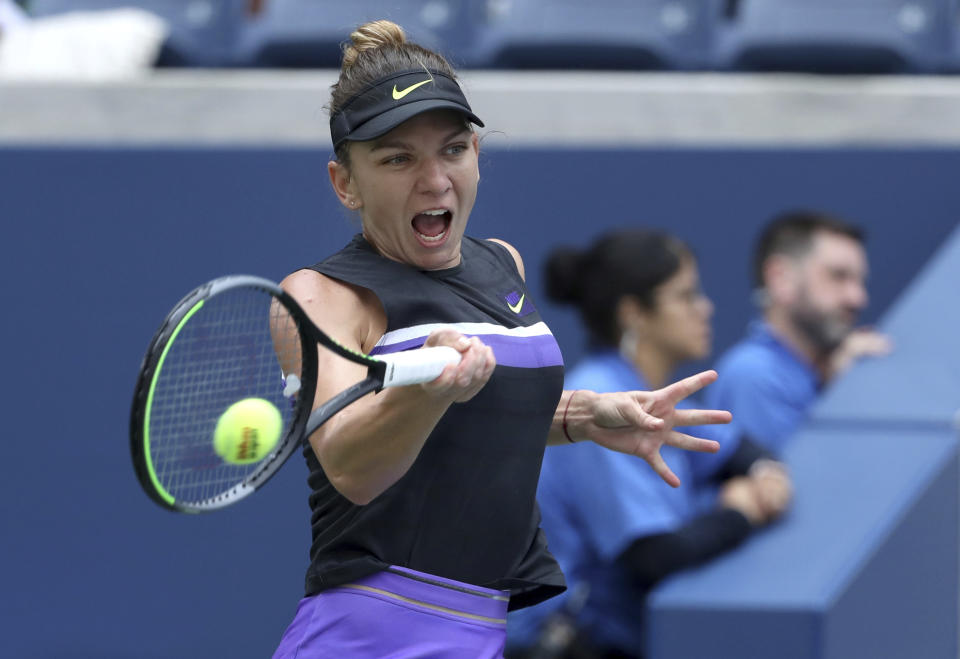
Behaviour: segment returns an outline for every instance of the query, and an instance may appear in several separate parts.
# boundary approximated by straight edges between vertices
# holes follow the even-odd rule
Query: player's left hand
[[[689,426],[730,423],[732,416],[727,410],[676,409],[676,404],[716,380],[717,374],[713,370],[702,372],[655,391],[649,392],[642,391],[596,394],[586,418],[575,424],[575,433],[609,449],[638,456],[645,460],[664,481],[673,487],[680,486],[680,481],[660,455],[660,448],[665,445],[701,452],[717,452],[720,445],[715,441],[696,438],[673,429],[678,426]]]

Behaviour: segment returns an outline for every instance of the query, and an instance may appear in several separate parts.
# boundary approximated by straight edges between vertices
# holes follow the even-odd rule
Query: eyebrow
[[[384,139],[374,143],[370,148],[370,153],[380,150],[394,148],[404,150],[413,150],[413,146],[410,144],[401,140]],[[469,127],[458,128],[446,135],[442,141],[445,143],[450,141],[464,133],[469,133]]]

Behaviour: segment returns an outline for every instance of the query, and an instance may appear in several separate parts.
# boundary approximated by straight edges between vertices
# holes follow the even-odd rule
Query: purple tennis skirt
[[[285,632],[272,659],[372,659],[426,657],[438,659],[482,659],[502,657],[506,635],[506,618],[509,592],[488,589],[399,567],[391,567],[386,570],[349,584],[323,591],[300,601],[294,619]]]

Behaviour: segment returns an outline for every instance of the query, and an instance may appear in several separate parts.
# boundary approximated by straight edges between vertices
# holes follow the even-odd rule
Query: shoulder
[[[311,269],[301,269],[285,277],[280,285],[303,309],[309,318],[323,331],[346,345],[359,347],[365,352],[369,351],[386,329],[386,315],[379,300],[372,291],[328,276]]]
[[[523,261],[518,251],[510,244],[500,239],[494,238],[488,238],[485,242],[501,246],[509,253],[521,278],[525,280],[525,273]]]
[[[756,428],[750,428],[749,417],[754,414],[776,414],[783,404],[792,405],[798,383],[797,374],[774,352],[761,345],[747,344],[735,346],[716,363],[717,381],[705,389],[707,406],[728,409],[734,414],[734,419],[744,422],[746,428],[756,434]]]
[[[718,360],[716,366],[719,373],[729,375],[735,375],[739,377],[753,374],[758,377],[775,374],[771,366],[778,361],[777,352],[767,345],[749,340],[744,340],[729,348]]]
[[[327,304],[334,303],[341,298],[346,299],[355,298],[356,294],[355,287],[311,269],[301,269],[290,274],[282,280],[281,287],[288,293],[303,307],[314,306],[322,301]]]

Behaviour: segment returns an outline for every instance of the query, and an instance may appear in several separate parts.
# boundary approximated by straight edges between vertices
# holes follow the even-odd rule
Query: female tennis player
[[[358,213],[362,231],[346,247],[323,261],[289,275],[282,284],[320,328],[349,348],[374,355],[437,345],[451,346],[461,353],[461,361],[427,384],[388,389],[353,403],[313,434],[304,453],[309,470],[312,541],[305,593],[274,657],[499,657],[504,650],[506,609],[528,606],[563,591],[565,582],[539,528],[535,494],[545,444],[589,441],[642,458],[671,486],[680,484],[658,452],[663,445],[698,451],[716,451],[719,445],[672,430],[676,426],[729,422],[728,412],[675,409],[678,402],[716,378],[710,371],[653,392],[563,392],[563,363],[558,346],[525,288],[521,257],[504,241],[471,239],[464,232],[478,191],[478,138],[472,125],[484,125],[471,109],[445,58],[408,41],[400,27],[385,20],[362,25],[351,36],[329,106],[335,158],[328,166],[333,191],[344,206]],[[317,400],[324,400],[364,376],[364,369],[321,349]]]

